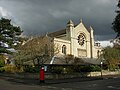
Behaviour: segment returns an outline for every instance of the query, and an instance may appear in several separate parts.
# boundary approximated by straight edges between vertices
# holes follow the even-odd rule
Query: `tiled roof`
[[[53,37],[60,36],[58,35],[66,34],[66,29],[62,29],[64,30],[61,30],[51,33],[48,34],[48,36]]]
[[[48,34],[49,35],[47,36],[54,37],[61,35],[66,34],[66,29],[61,29],[63,30],[56,31]],[[85,24],[84,27],[88,30],[86,31],[90,32],[90,27],[88,28],[86,28]],[[71,20],[66,24],[74,23],[71,21]],[[78,25],[77,23],[75,26],[74,24],[74,28]]]

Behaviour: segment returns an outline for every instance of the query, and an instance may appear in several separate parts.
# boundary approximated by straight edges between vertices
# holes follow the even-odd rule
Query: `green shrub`
[[[5,71],[6,72],[11,73],[16,72],[17,68],[15,66],[11,65],[7,65],[3,67]]]
[[[77,65],[75,65],[70,68],[75,72],[80,72],[81,70],[81,66]]]
[[[91,65],[91,67],[90,65],[91,71],[95,72],[93,71],[101,71],[101,70],[100,66],[96,65]]]
[[[59,74],[63,73],[63,67],[61,66],[57,66],[55,67],[51,67],[50,71],[53,73]]]
[[[39,69],[40,68],[31,66],[27,66],[23,68],[23,70],[24,72],[35,73],[39,72]]]
[[[5,71],[4,67],[0,67],[0,73],[4,72]]]
[[[60,74],[64,73],[65,74],[69,74],[83,72],[91,72],[100,71],[101,70],[100,66],[96,65],[72,65],[70,66],[50,66],[48,69],[48,71],[53,73]]]
[[[0,54],[0,67],[3,67],[5,64],[5,59],[6,59],[4,55]]]
[[[100,71],[101,70],[100,66],[96,65],[87,65],[85,66],[81,66],[80,69],[81,72],[89,72]]]
[[[83,72],[90,72],[91,71],[90,66],[80,66],[80,71]]]
[[[67,66],[53,66],[49,68],[48,67],[49,72],[59,74],[69,74],[73,73],[73,68],[70,66],[65,67]]]
[[[117,65],[111,64],[109,65],[108,66],[109,71],[114,71],[119,69],[119,67]]]
[[[3,67],[5,64],[4,60],[0,60],[0,67]]]
[[[71,67],[66,67],[66,73],[68,74],[72,74],[74,71],[75,70]]]

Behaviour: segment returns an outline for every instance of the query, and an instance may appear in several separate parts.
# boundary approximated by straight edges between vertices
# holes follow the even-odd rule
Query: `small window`
[[[66,46],[64,44],[62,47],[62,53],[65,54],[66,54]]]

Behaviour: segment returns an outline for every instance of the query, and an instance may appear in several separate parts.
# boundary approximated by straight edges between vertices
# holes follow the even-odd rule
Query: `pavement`
[[[16,78],[14,74],[13,76],[8,74],[4,74],[0,73],[0,77],[1,79],[5,79],[5,80],[14,82],[27,84],[31,84],[34,85],[32,84],[39,85],[37,84],[46,85],[50,84],[48,85],[53,84],[67,83],[72,82],[81,82],[86,81],[99,80],[104,79],[101,77],[79,77],[73,78],[59,79],[46,79],[45,78],[44,83],[41,83],[39,79],[29,78],[21,78],[17,76],[16,75]]]
[[[25,78],[21,77],[23,78],[17,76],[17,73],[16,75],[14,74],[15,75],[8,74],[0,73],[0,78],[5,79],[9,81],[21,83],[28,84],[34,84],[39,85],[37,84],[46,85],[50,84],[48,85],[53,84],[67,83],[74,82],[79,82],[90,81],[97,80],[108,79],[113,78],[120,77],[120,75],[110,75],[104,76],[100,77],[102,76],[94,77],[78,77],[74,78],[76,77],[72,78],[58,79],[46,79],[45,78],[44,83],[41,83],[39,79],[38,77],[38,79],[34,78],[29,78],[25,77],[27,78],[23,77]]]
[[[104,79],[100,77],[76,77],[78,78],[73,78],[61,79],[57,79],[45,80],[45,84],[57,84],[64,83],[77,82],[82,82],[86,81],[99,80]]]

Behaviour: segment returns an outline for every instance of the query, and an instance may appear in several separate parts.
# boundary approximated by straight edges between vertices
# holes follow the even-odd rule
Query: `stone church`
[[[102,49],[102,48],[98,42],[96,44],[94,40],[94,35],[93,33],[94,31],[91,26],[88,28],[85,27],[82,21],[82,20],[78,23],[80,24],[74,25],[75,24],[71,21],[73,20],[69,20],[69,21],[66,26],[65,29],[60,30],[55,32],[49,33],[44,36],[36,37],[37,38],[32,38],[23,44],[26,46],[27,43],[28,45],[33,42],[36,42],[36,45],[40,44],[40,47],[41,45],[43,50],[40,54],[41,56],[44,55],[49,55],[51,60],[47,59],[47,63],[46,61],[45,64],[65,64],[65,58],[67,55],[71,55],[74,56],[74,59],[77,58],[80,60],[82,59],[83,63],[84,62],[95,64],[100,64],[100,59],[99,59]],[[73,63],[71,62],[75,60],[70,60],[72,61],[68,64],[72,64]]]
[[[94,31],[91,26],[88,28],[85,27],[81,19],[80,23],[78,25],[74,25],[74,24],[71,19],[67,24],[65,29],[51,33],[48,34],[48,36],[53,38],[53,43],[59,47],[59,55],[65,55],[70,54],[76,56],[74,57],[85,58],[99,58],[102,48],[101,49],[100,43],[95,43],[94,38],[94,33],[93,33]]]

